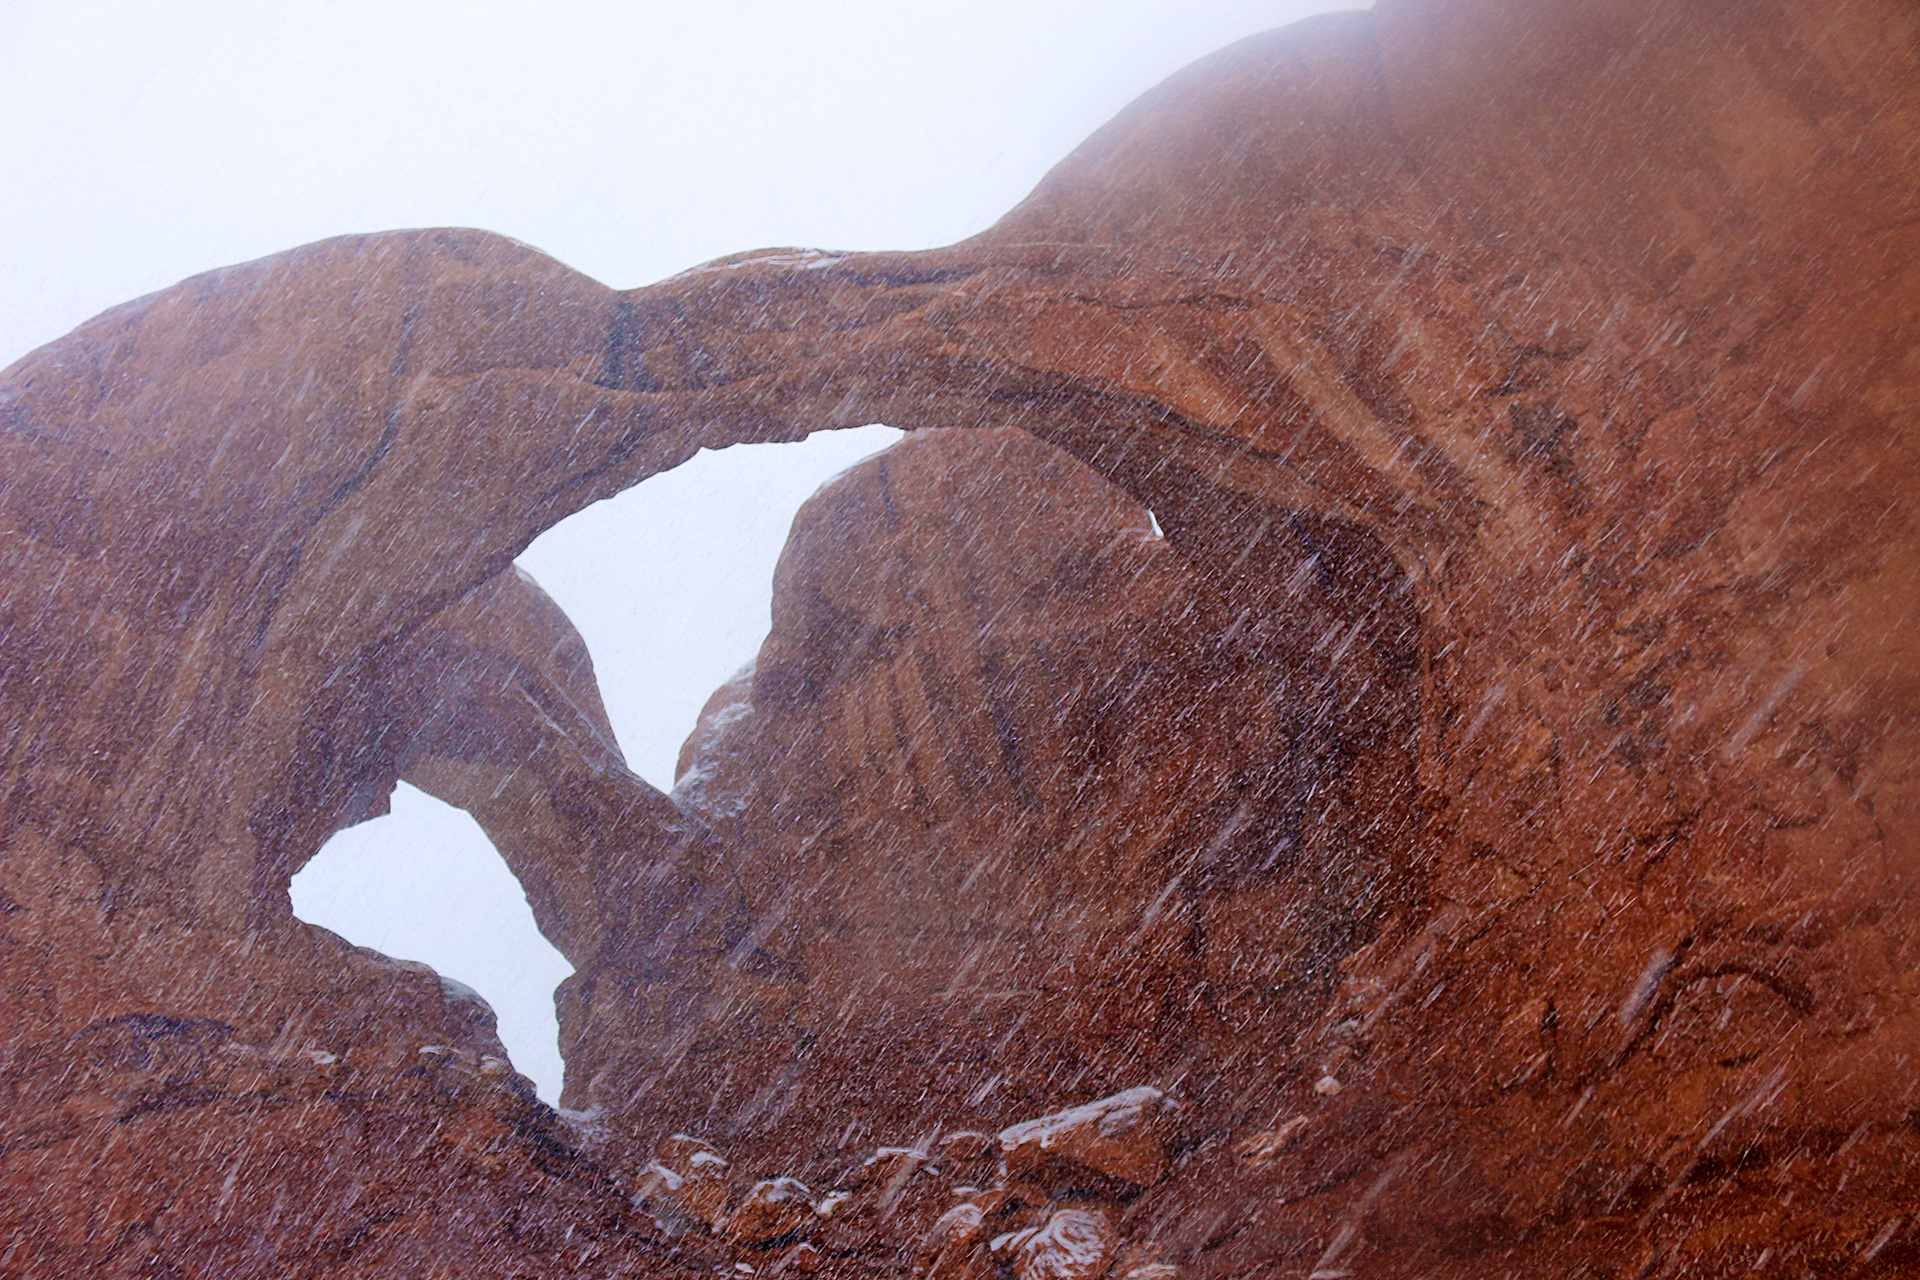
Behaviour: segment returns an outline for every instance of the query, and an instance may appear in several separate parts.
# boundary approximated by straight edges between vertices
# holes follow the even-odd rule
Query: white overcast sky
[[[0,0],[0,366],[110,306],[203,271],[337,234],[416,226],[479,226],[523,240],[614,287],[641,285],[728,252],[772,245],[851,249],[921,249],[975,234],[1026,194],[1052,164],[1137,94],[1208,51],[1317,11],[1365,6],[1324,0],[912,0],[468,3],[381,0],[274,6],[254,0]],[[825,478],[894,437],[877,428],[708,455],[570,519],[521,557],[587,635],[622,745],[637,770],[663,787],[700,704],[756,650],[767,625],[768,578],[794,509]],[[430,963],[490,998],[517,1066],[557,1097],[550,991],[567,968],[535,932],[513,881],[465,816],[403,792],[393,815],[340,835],[295,883],[298,913],[359,942]]]

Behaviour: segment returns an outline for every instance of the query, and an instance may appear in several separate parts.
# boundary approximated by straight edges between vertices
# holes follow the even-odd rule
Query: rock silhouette
[[[1915,1264],[1917,698],[1913,314],[1920,287],[1920,30],[1895,0],[1830,5],[1386,0],[1238,43],[1145,94],[983,236],[924,254],[749,253],[622,293],[481,231],[342,238],[201,277],[107,313],[0,374],[0,895],[2,1274],[665,1274],[735,1262],[800,1271],[1076,1274],[1894,1274]],[[826,489],[796,524],[760,663],[710,707],[672,799],[625,773],[567,625],[509,566],[541,529],[699,448],[874,421],[925,432]],[[292,919],[287,878],[407,770],[476,809],[577,971],[561,993],[571,1122],[520,1089],[472,1000]],[[839,1237],[785,1196],[780,1234],[722,1233],[637,1193],[675,1132],[710,1139],[749,1187],[843,1186],[879,1145],[928,1151],[896,1242],[879,1205]],[[1006,1167],[966,1140],[1146,1085],[1178,1098],[1158,1180]]]

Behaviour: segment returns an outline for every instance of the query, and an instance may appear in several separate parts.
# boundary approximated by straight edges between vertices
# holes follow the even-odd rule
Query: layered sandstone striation
[[[430,1274],[432,1264],[535,1275],[712,1268],[1079,1277],[1249,1274],[1896,1274],[1919,1258],[1914,891],[1920,856],[1914,314],[1920,295],[1920,28],[1896,0],[1810,5],[1401,0],[1241,42],[1143,96],[974,241],[914,255],[762,251],[620,293],[483,232],[421,232],[337,240],[209,275],[108,313],[0,374],[0,982],[8,1270],[16,1274]],[[881,420],[924,433],[823,490],[796,524],[761,660],[708,708],[674,798],[648,791],[619,762],[572,628],[509,564],[539,530],[695,449]],[[578,971],[561,992],[571,1122],[525,1099],[471,1001],[291,918],[287,877],[404,773],[476,810]],[[1019,1125],[1141,1086],[1169,1100],[1125,1168],[1023,1157]],[[673,1169],[700,1137],[728,1172]]]

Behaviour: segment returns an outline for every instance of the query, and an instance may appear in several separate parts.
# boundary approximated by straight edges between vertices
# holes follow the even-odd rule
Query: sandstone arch
[[[1233,593],[1266,600],[1310,524],[1386,570],[1342,597],[1383,669],[1406,670],[1407,618],[1418,617],[1418,735],[1374,932],[1343,953],[1296,1034],[1262,1048],[1261,1105],[1311,1121],[1238,1163],[1206,1136],[1256,1123],[1209,1100],[1189,1159],[1134,1222],[1191,1267],[1222,1274],[1362,1249],[1404,1267],[1476,1250],[1642,1269],[1766,1257],[1779,1267],[1899,1258],[1893,1216],[1913,1199],[1915,728],[1913,426],[1915,28],[1889,0],[1810,7],[1404,1],[1245,42],[1163,85],[1097,135],[996,229],[954,248],[913,254],[752,253],[621,294],[483,233],[418,232],[331,242],[207,277],[108,314],[7,371],[0,397],[0,551],[8,567],[0,693],[10,1000],[28,1034],[60,1035],[156,997],[153,967],[50,979],[62,936],[102,937],[113,956],[156,927],[231,937],[271,921],[279,885],[353,793],[359,763],[314,772],[317,749],[351,744],[350,702],[382,655],[498,574],[542,526],[702,445],[881,420],[907,428],[1018,426],[1078,457],[1163,516],[1169,537]],[[198,998],[278,1026],[272,1000],[212,985]],[[737,924],[665,954],[732,955]],[[1231,1239],[1209,1234],[1223,1203],[1247,1225]],[[813,1141],[773,1128],[759,1138],[773,1152]],[[319,963],[290,943],[277,974]]]

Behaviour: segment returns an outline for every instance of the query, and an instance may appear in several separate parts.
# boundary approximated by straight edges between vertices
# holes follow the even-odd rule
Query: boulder
[[[929,1153],[908,1148],[882,1148],[865,1160],[843,1190],[837,1191],[822,1204],[822,1218],[811,1237],[824,1250],[835,1255],[899,1256],[907,1259],[930,1226],[952,1203],[951,1184],[929,1166]]]
[[[984,1211],[975,1204],[960,1204],[949,1210],[934,1222],[921,1243],[912,1274],[924,1280],[990,1280],[996,1273],[988,1246],[988,1231]]]
[[[763,1246],[777,1241],[809,1226],[815,1219],[816,1209],[813,1193],[802,1183],[790,1177],[780,1177],[755,1183],[720,1225],[719,1230],[727,1239],[743,1245]]]
[[[1165,1141],[1175,1103],[1158,1089],[1143,1086],[1010,1127],[998,1134],[1004,1167],[1009,1178],[1031,1177],[1051,1163],[1062,1163],[1144,1187],[1163,1178],[1168,1168]]]
[[[710,1144],[685,1134],[672,1134],[635,1183],[635,1195],[645,1203],[698,1223],[709,1230],[717,1230],[727,1214],[731,1193],[730,1165]]]
[[[992,1241],[993,1254],[1005,1258],[1017,1280],[1100,1280],[1111,1266],[1118,1244],[1118,1235],[1111,1217],[1098,1208],[1064,1207],[1052,1212],[1043,1224]]]

